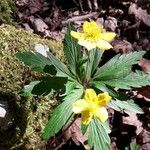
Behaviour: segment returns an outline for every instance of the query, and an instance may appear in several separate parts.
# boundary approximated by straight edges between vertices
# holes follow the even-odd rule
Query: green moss
[[[42,141],[40,136],[45,124],[46,123],[51,111],[51,106],[55,101],[53,97],[47,97],[45,98],[41,97],[25,99],[19,97],[18,93],[24,85],[38,76],[37,74],[31,71],[28,67],[24,66],[21,62],[16,59],[15,54],[20,51],[22,52],[25,51],[33,50],[36,43],[46,44],[51,50],[53,54],[60,59],[63,59],[62,46],[61,42],[52,41],[40,38],[40,37],[31,33],[16,28],[8,25],[2,25],[0,28],[0,86],[0,100],[7,100],[10,104],[10,111],[13,115],[14,123],[14,128],[8,133],[3,133],[3,138],[0,139],[0,149],[29,149],[33,149],[40,150],[44,149],[44,141]]]
[[[9,24],[13,24],[14,25],[15,24],[14,21],[16,17],[16,12],[15,1],[11,0],[0,0],[0,24],[5,23]]]

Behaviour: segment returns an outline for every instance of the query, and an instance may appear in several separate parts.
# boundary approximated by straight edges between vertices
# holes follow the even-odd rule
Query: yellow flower
[[[105,29],[102,28],[102,26],[99,26],[95,23],[97,22],[86,22],[88,21],[84,22],[83,27],[83,33],[75,32],[76,31],[71,31],[71,36],[77,39],[78,40],[78,44],[85,47],[88,50],[90,50],[97,47],[102,50],[107,50],[113,47],[108,43],[113,40],[116,35],[114,32],[106,32]]]
[[[106,92],[96,95],[95,91],[92,89],[86,89],[84,97],[84,99],[79,100],[73,103],[73,111],[75,114],[79,114],[81,113],[82,120],[83,124],[89,124],[93,117],[94,117],[98,118],[101,122],[105,122],[108,118],[108,113],[105,107],[109,102],[111,99],[111,98],[108,94],[107,92]]]

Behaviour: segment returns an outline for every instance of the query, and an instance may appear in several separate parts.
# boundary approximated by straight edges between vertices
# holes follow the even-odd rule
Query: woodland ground
[[[111,58],[118,53],[127,53],[133,51],[138,51],[143,50],[147,52],[141,60],[140,59],[139,65],[133,66],[133,69],[139,69],[145,71],[146,73],[150,73],[150,1],[148,0],[80,0],[36,0],[16,0],[17,11],[16,12],[15,23],[17,27],[22,28],[28,31],[39,35],[44,38],[52,40],[61,41],[63,40],[64,36],[68,23],[73,23],[77,29],[81,29],[80,28],[84,21],[91,21],[93,20],[102,25],[109,31],[117,32],[117,37],[112,43],[113,49],[104,53],[103,62],[107,61]],[[130,142],[134,139],[141,146],[142,150],[149,150],[150,148],[150,87],[142,87],[144,88],[135,89],[132,91],[120,91],[127,94],[134,99],[137,104],[144,109],[144,115],[125,114],[121,114],[110,110],[110,117],[111,127],[112,131],[110,135],[112,143],[112,150],[124,150],[128,146],[131,150],[135,150],[137,149],[131,149]],[[71,129],[70,127],[70,132],[67,132],[55,145],[51,145],[51,140],[46,143],[47,150],[57,149],[62,150],[67,150],[73,149],[78,150],[85,150],[86,146],[86,142],[85,138],[79,134],[74,134],[80,129],[77,122]]]

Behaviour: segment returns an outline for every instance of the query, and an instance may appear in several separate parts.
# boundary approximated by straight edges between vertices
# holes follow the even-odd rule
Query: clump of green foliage
[[[10,149],[13,145],[14,147],[19,146],[24,146],[33,149],[37,149],[37,147],[41,149],[42,144],[40,136],[41,131],[50,113],[51,109],[49,106],[53,104],[54,98],[49,98],[52,100],[47,100],[47,98],[40,97],[27,99],[23,99],[18,96],[18,91],[20,91],[24,85],[30,81],[38,76],[39,74],[32,72],[29,68],[24,66],[21,62],[16,59],[15,54],[20,51],[20,52],[32,50],[34,49],[35,44],[40,43],[49,47],[54,55],[58,58],[63,59],[62,44],[59,42],[43,39],[38,36],[20,29],[16,29],[15,27],[8,25],[2,25],[0,28],[0,63],[1,61],[0,70],[0,100],[8,100],[12,107],[12,110],[10,106],[11,113],[14,115],[15,121],[15,129],[13,129],[13,133],[7,135],[4,133],[0,140],[0,149],[3,149],[3,147]]]
[[[16,17],[16,12],[15,1],[11,0],[1,0],[0,3],[0,24],[4,23],[9,24],[13,24],[14,26],[15,22],[14,21]]]

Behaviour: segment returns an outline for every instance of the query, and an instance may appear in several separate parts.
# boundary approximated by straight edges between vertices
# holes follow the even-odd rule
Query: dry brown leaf
[[[141,146],[142,150],[149,150],[150,146],[150,132],[149,132],[145,130],[143,130],[138,136],[137,138],[139,143],[141,144],[139,145],[143,145]]]
[[[144,98],[144,100],[149,101],[150,101],[150,86],[146,86],[146,87],[139,88],[137,91],[137,96],[135,97],[140,98]]]
[[[113,51],[114,49],[118,54],[118,52],[127,53],[133,51],[133,48],[131,43],[125,40],[116,40],[112,42],[113,47]]]
[[[111,150],[118,150],[116,142],[117,140],[117,138],[113,137],[111,139]]]
[[[35,32],[41,35],[45,35],[45,30],[47,30],[49,28],[47,24],[41,19],[40,18],[36,18],[33,16],[31,16],[30,19],[30,23],[31,23],[33,27]]]
[[[33,14],[42,10],[43,4],[43,2],[46,0],[28,0],[28,7],[30,11],[31,14]]]
[[[143,58],[142,58],[139,63],[139,66],[141,66],[142,70],[146,72],[146,73],[150,73],[150,60]]]
[[[147,10],[142,9],[142,8],[137,6],[137,5],[133,3],[133,4],[130,5],[128,13],[130,15],[135,15],[135,17],[136,19],[141,21],[145,24],[150,27],[150,14],[148,14]]]
[[[79,117],[69,128],[65,133],[65,139],[66,141],[70,139],[70,138],[74,141],[76,145],[78,145],[82,144],[86,150],[90,149],[89,148],[89,147],[86,143],[88,142],[86,142],[88,138],[88,136],[86,132],[84,136],[81,131],[81,120]]]
[[[124,115],[123,118],[123,123],[126,124],[132,125],[136,127],[137,128],[136,131],[137,136],[140,132],[141,134],[142,129],[143,131],[142,122],[139,121],[136,115],[136,113],[130,112],[125,112],[130,116],[125,117]]]
[[[117,23],[117,19],[113,17],[108,17],[106,21],[105,19],[104,26],[105,28],[112,31],[116,31],[114,30],[118,27]]]

